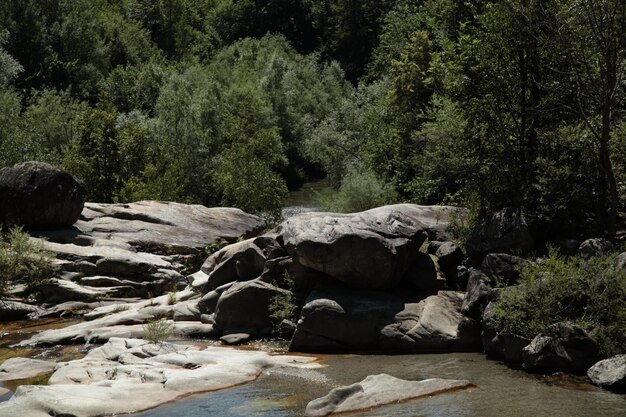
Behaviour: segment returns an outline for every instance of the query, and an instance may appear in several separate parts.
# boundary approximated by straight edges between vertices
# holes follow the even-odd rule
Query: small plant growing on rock
[[[0,234],[0,297],[4,297],[10,285],[15,284],[22,284],[26,285],[28,294],[35,294],[55,273],[57,269],[53,263],[53,259],[51,255],[43,249],[43,244],[31,241],[28,234],[24,232],[18,226],[10,229],[6,234]]]
[[[292,321],[295,319],[296,309],[297,308],[293,294],[294,281],[288,272],[285,272],[280,286],[287,289],[287,292],[279,292],[274,296],[272,298],[268,308],[270,316],[275,332],[280,334],[282,330],[281,325],[285,320]]]
[[[173,305],[176,304],[177,300],[176,293],[172,291],[168,293],[168,303],[169,305]]]
[[[173,329],[173,324],[169,321],[161,318],[161,319],[151,321],[143,326],[143,331],[142,335],[143,339],[155,344],[160,343],[168,339],[172,333]]]

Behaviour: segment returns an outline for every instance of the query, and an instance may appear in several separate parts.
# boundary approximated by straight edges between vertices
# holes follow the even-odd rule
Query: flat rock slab
[[[429,379],[421,381],[407,381],[385,374],[369,376],[359,383],[334,389],[327,396],[311,401],[306,408],[305,417],[319,417],[334,414],[352,412],[415,399],[422,397],[453,392],[474,387],[469,381],[463,380]]]
[[[3,387],[0,387],[0,397],[4,396],[5,395],[6,395],[11,392],[11,391]]]
[[[56,363],[47,361],[25,358],[17,358],[11,358],[5,361],[0,367],[0,381],[25,379],[47,374],[53,371],[57,365]]]
[[[89,352],[84,358],[60,365],[51,377],[47,386],[20,386],[10,400],[0,404],[0,416],[11,416],[48,417],[52,415],[64,415],[78,417],[91,417],[132,413],[152,408],[191,394],[221,389],[252,381],[258,377],[263,370],[272,367],[314,368],[320,366],[315,363],[315,358],[295,356],[272,356],[264,352],[239,350],[228,348],[211,347],[204,349],[198,346],[148,343],[142,340],[113,338],[106,344]]]

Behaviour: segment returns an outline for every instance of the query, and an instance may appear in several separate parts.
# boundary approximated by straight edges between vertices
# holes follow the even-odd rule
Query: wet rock
[[[334,389],[326,396],[312,401],[306,406],[305,416],[312,417],[327,416],[331,414],[353,412],[424,397],[430,397],[434,395],[448,393],[474,387],[469,381],[461,380],[429,379],[421,381],[407,381],[385,374],[369,376],[359,383]]]
[[[506,209],[495,213],[477,222],[470,234],[466,242],[465,246],[470,262],[474,265],[479,265],[487,254],[492,253],[523,254],[533,250],[535,243],[530,228],[524,215],[510,209]]]
[[[10,358],[0,365],[0,381],[17,380],[31,378],[51,373],[57,365],[56,363],[42,360],[14,357],[16,358]]]
[[[384,289],[396,287],[409,268],[412,258],[426,238],[428,227],[413,215],[416,209],[410,205],[395,205],[382,207],[360,213],[350,214],[307,213],[289,219],[281,224],[276,231],[278,241],[282,244],[295,261],[306,267],[329,276],[355,288],[368,289]]]
[[[479,332],[461,332],[461,324],[464,320],[459,311],[464,297],[461,293],[440,291],[438,295],[415,297],[368,291],[343,290],[338,288],[329,288],[315,291],[307,299],[290,346],[291,351],[352,351],[421,353],[426,352],[474,351],[480,348]]]
[[[593,239],[588,239],[581,243],[578,251],[581,256],[587,258],[609,253],[616,249],[612,242],[606,239],[602,238],[591,238]]]
[[[220,337],[220,343],[227,345],[241,345],[246,343],[251,340],[251,335],[246,333],[240,333],[236,334],[230,334]]]
[[[0,227],[23,226],[28,229],[37,228],[53,228],[68,227],[74,224],[83,210],[86,194],[86,188],[70,174],[44,163],[36,162],[27,162],[0,170]]]
[[[587,376],[591,379],[594,384],[607,389],[616,390],[626,390],[626,354],[621,354],[598,362],[587,371]]]
[[[523,365],[526,369],[549,371],[558,371],[579,374],[584,374],[598,359],[598,345],[583,329],[570,322],[564,322],[548,326],[546,330],[534,338],[530,344],[523,349]]]

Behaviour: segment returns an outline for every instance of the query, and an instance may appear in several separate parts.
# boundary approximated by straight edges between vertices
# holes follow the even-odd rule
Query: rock
[[[588,370],[587,375],[592,381],[595,384],[606,389],[619,390],[626,389],[626,354],[622,354],[598,362]]]
[[[311,269],[328,275],[355,288],[368,289],[384,289],[396,287],[407,270],[413,257],[426,238],[427,226],[411,214],[413,209],[410,204],[382,207],[360,213],[350,214],[306,213],[289,219],[282,223],[276,231],[278,241],[298,263]]]
[[[230,334],[223,336],[220,338],[220,342],[226,345],[241,345],[246,343],[251,340],[251,335],[246,333],[239,333],[237,334]]]
[[[488,357],[492,358],[501,359],[510,364],[515,365],[521,365],[523,360],[523,349],[530,344],[531,339],[514,334],[500,333],[496,332],[493,327],[494,307],[494,303],[490,302],[485,308],[482,318],[482,332],[481,337],[483,344],[484,350]]]
[[[492,280],[480,270],[474,268],[470,273],[470,274],[467,286],[467,290],[461,311],[465,315],[472,318],[480,318],[484,308],[488,304],[492,286]]]
[[[2,397],[10,393],[11,392],[10,390],[3,387],[0,387],[0,397]]]
[[[57,365],[57,363],[40,360],[16,357],[14,358],[10,358],[0,365],[0,381],[17,380],[30,378],[51,373]]]
[[[598,345],[583,329],[570,322],[563,322],[551,325],[542,333],[535,337],[531,343],[523,349],[523,365],[526,369],[549,371],[556,371],[580,374],[584,374],[598,359]]]
[[[619,254],[616,261],[616,269],[621,270],[626,270],[626,252]]]
[[[428,253],[432,255],[436,255],[437,250],[446,242],[440,241],[430,241],[427,248],[427,253]]]
[[[613,243],[606,239],[602,238],[593,238],[585,240],[581,243],[578,249],[579,254],[583,257],[587,258],[609,253],[615,249]]]
[[[507,254],[488,254],[484,259],[481,265],[482,272],[491,278],[494,282],[497,280],[503,281],[504,285],[515,285],[519,278],[520,272],[519,270],[525,261],[523,258]]]
[[[264,267],[267,260],[277,258],[286,254],[272,237],[262,236],[230,245],[211,255],[202,266],[201,270],[207,277],[205,282],[200,290],[205,293],[215,289],[225,284],[235,281],[248,281],[260,277],[264,270]],[[194,287],[199,287],[198,283],[193,283]]]
[[[479,265],[487,254],[492,253],[523,254],[531,251],[534,247],[535,243],[525,216],[511,209],[505,209],[481,220],[477,222],[470,233],[465,245],[466,250],[471,263],[474,265]]]
[[[306,406],[305,416],[310,417],[326,416],[337,413],[344,413],[370,409],[376,407],[410,400],[425,397],[467,389],[474,386],[468,381],[463,380],[428,379],[421,381],[407,381],[385,374],[369,376],[359,383],[334,389],[326,396],[312,401]]]
[[[27,162],[0,170],[0,226],[7,228],[14,226],[22,226],[28,229],[37,228],[50,228],[69,227],[75,223],[82,211],[86,196],[86,188],[68,173],[39,162]]]
[[[404,277],[402,282],[404,287],[419,291],[438,291],[446,288],[446,280],[442,273],[436,256],[423,253],[417,252],[412,263]]]
[[[47,386],[20,386],[10,400],[0,404],[0,416],[27,416],[31,417],[64,416],[84,417],[133,413],[151,408],[193,394],[226,388],[255,380],[264,369],[272,367],[315,367],[314,358],[293,356],[274,356],[261,352],[212,347],[204,349],[189,345],[160,344],[156,345],[139,340],[114,338],[103,346],[92,350],[82,359],[69,362],[58,367],[51,377]]]
[[[474,351],[480,348],[479,332],[463,332],[463,317],[459,312],[464,297],[461,293],[441,291],[436,295],[420,297],[369,291],[358,291],[335,288],[327,288],[313,291],[306,301],[290,345],[292,351],[344,351],[420,353],[435,352]]]
[[[217,304],[215,314],[215,329],[222,334],[239,333],[248,333],[258,337],[269,336],[274,333],[269,311],[269,306],[273,298],[278,294],[288,292],[260,280],[235,283],[221,295]]]
[[[442,269],[455,268],[463,262],[464,256],[463,252],[461,248],[455,244],[451,242],[446,242],[439,246],[434,255],[439,259],[439,263]]]
[[[23,319],[36,317],[43,314],[44,310],[39,307],[15,301],[3,300],[0,299],[0,322],[5,321],[23,320]]]

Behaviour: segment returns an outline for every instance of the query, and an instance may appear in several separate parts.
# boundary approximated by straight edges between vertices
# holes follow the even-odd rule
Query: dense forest
[[[614,235],[624,218],[626,189],[626,79],[626,3],[622,0],[13,0],[0,2],[0,167],[28,160],[40,160],[68,170],[87,183],[91,201],[116,202],[155,199],[239,207],[252,213],[278,213],[283,195],[307,181],[327,177],[345,211],[398,201],[468,206],[476,216],[511,206],[533,218],[545,233],[566,237],[594,234]]]

